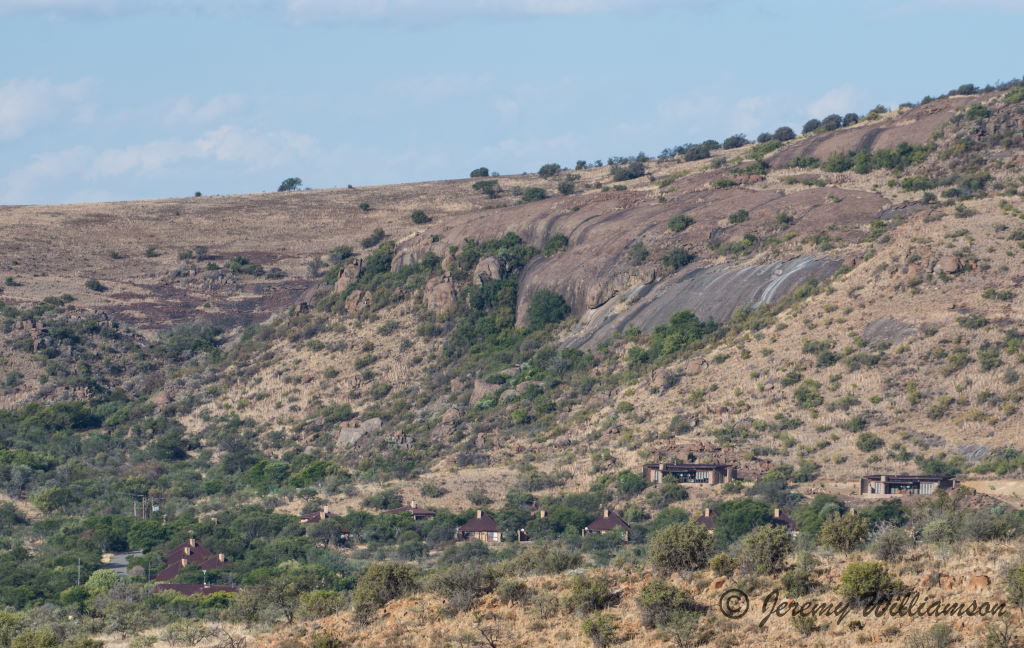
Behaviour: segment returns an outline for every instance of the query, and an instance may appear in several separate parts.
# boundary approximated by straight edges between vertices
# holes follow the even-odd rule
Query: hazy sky
[[[299,176],[312,188],[462,177],[481,164],[505,174],[536,170],[542,163],[601,159],[741,133],[751,137],[784,124],[799,128],[808,118],[918,100],[972,82],[984,86],[1024,75],[1024,0],[749,1],[719,0],[0,0],[0,203],[51,203],[269,191],[285,177]]]

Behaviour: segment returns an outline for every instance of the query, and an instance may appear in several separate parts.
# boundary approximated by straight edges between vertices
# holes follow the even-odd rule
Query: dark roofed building
[[[713,511],[709,508],[705,508],[703,515],[695,519],[694,523],[704,527],[710,532],[713,533],[714,527]]]
[[[938,489],[948,489],[955,488],[957,484],[956,480],[947,477],[937,476],[905,475],[864,475],[860,481],[860,494],[870,496],[919,495],[933,494]]]
[[[644,475],[648,482],[655,483],[663,483],[671,480],[678,483],[714,485],[730,481],[736,478],[736,469],[732,465],[715,463],[701,464],[686,464],[660,463],[658,464],[645,464],[644,469]]]
[[[784,527],[791,533],[797,533],[797,526],[794,520],[787,514],[779,508],[775,508],[770,522],[772,524]]]
[[[416,506],[416,502],[412,501],[409,505],[394,509],[386,510],[385,513],[390,514],[411,514],[414,520],[420,520],[434,517],[436,513],[427,509],[420,508]]]
[[[303,524],[319,522],[331,517],[333,514],[329,512],[328,507],[322,508],[324,509],[313,512],[299,515],[299,522]]]
[[[172,591],[185,595],[205,595],[220,592],[236,593],[240,591],[240,587],[228,585],[179,584],[162,583],[154,585],[153,592]]]
[[[597,534],[605,534],[614,530],[618,529],[622,530],[625,540],[629,542],[631,527],[624,520],[612,511],[605,509],[602,516],[594,520],[582,529],[582,535]]]
[[[207,549],[198,544],[194,538],[189,538],[187,541],[171,549],[165,557],[166,567],[154,576],[155,581],[170,581],[177,577],[181,570],[189,566],[195,566],[203,570],[211,570],[220,568],[228,564],[223,553],[214,554]]]
[[[476,516],[460,527],[456,530],[455,539],[460,540],[476,539],[485,542],[502,542],[502,534],[496,522],[487,514],[481,510],[477,510]]]

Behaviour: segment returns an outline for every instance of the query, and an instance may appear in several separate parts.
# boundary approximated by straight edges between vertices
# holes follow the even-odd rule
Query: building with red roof
[[[385,513],[390,514],[411,514],[414,520],[420,520],[434,517],[436,513],[427,509],[417,507],[416,502],[412,501],[409,505],[394,509],[386,510]]]
[[[621,530],[626,541],[629,542],[631,527],[624,520],[612,511],[605,509],[602,517],[597,518],[582,529],[582,535],[599,534],[605,534],[617,529]]]
[[[190,538],[183,543],[171,549],[165,557],[166,567],[154,576],[155,581],[170,581],[177,577],[181,570],[189,566],[195,566],[203,570],[212,570],[221,568],[227,564],[224,553],[215,554],[198,544],[194,538]]]
[[[481,510],[477,510],[476,516],[463,525],[457,528],[455,536],[455,540],[465,540],[476,539],[485,542],[501,542],[503,538],[502,533],[495,520]]]

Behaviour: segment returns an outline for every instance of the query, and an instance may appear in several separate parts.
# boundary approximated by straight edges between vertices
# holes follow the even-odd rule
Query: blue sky
[[[743,132],[749,136],[834,112],[865,112],[878,103],[889,106],[943,93],[967,81],[982,85],[1021,77],[1024,67],[1019,44],[1024,28],[1024,0],[902,0],[847,2],[703,0],[0,0],[0,204],[51,203],[269,191],[285,177],[298,176],[314,188],[463,177],[481,164],[505,174],[536,170],[542,163],[602,159]]]

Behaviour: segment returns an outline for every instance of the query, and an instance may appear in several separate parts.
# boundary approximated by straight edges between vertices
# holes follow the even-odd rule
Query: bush
[[[710,555],[712,537],[704,527],[691,522],[670,524],[655,533],[648,543],[647,555],[655,570],[664,574],[701,569],[706,566]]]
[[[495,590],[496,595],[500,601],[506,604],[517,604],[527,603],[533,594],[533,591],[527,584],[520,580],[510,579],[500,583]]]
[[[424,224],[429,223],[432,219],[422,210],[418,209],[413,211],[410,215],[410,220],[415,224]]]
[[[884,447],[885,443],[881,438],[874,434],[869,432],[862,432],[858,437],[856,443],[857,449],[865,453],[873,451],[878,449]]]
[[[303,184],[301,179],[297,177],[293,177],[285,179],[281,182],[277,191],[282,192],[298,190]]]
[[[546,191],[540,187],[528,187],[523,190],[521,198],[522,202],[532,202],[546,199],[547,197]]]
[[[802,134],[808,134],[813,132],[817,130],[821,125],[820,121],[812,118],[805,123],[802,129]]]
[[[367,202],[363,202],[359,203],[358,207],[361,211],[366,212],[370,211],[371,205]]]
[[[870,549],[874,556],[880,560],[887,562],[893,562],[903,558],[913,545],[913,536],[905,529],[889,526],[885,526],[875,531],[870,544]]]
[[[739,560],[726,553],[719,553],[712,557],[709,562],[709,566],[716,575],[723,576],[731,575],[739,565]]]
[[[662,259],[663,265],[674,271],[677,271],[689,264],[697,257],[682,247],[674,249],[670,252]]]
[[[573,180],[567,179],[560,182],[557,187],[559,192],[563,195],[572,195],[575,191],[575,181]]]
[[[507,572],[520,575],[535,574],[555,574],[579,567],[582,563],[582,556],[578,553],[566,549],[563,545],[555,543],[544,543],[533,545],[522,551],[514,558],[507,562],[505,566]]]
[[[806,409],[810,409],[822,405],[824,400],[819,391],[821,385],[817,381],[809,380],[804,380],[798,388],[794,392],[794,400],[798,406]]]
[[[668,222],[669,229],[674,232],[679,232],[683,231],[695,223],[694,219],[684,214],[679,214],[672,217]]]
[[[503,191],[496,180],[483,180],[475,182],[472,186],[473,189],[482,193],[489,198],[494,199]]]
[[[696,603],[690,593],[660,580],[653,580],[646,584],[641,590],[637,598],[637,605],[640,611],[642,625],[648,629],[660,627],[669,623],[681,612],[698,610],[700,606]]]
[[[616,478],[617,489],[623,496],[630,497],[636,495],[643,491],[648,486],[648,482],[643,476],[628,470],[624,470],[619,472]]]
[[[794,139],[796,135],[792,128],[784,126],[777,129],[774,133],[772,137],[774,140],[781,141],[786,141]]]
[[[551,290],[542,288],[535,292],[527,311],[528,326],[532,329],[540,329],[547,325],[560,322],[570,314],[570,307],[561,295]]]
[[[842,127],[842,118],[837,114],[830,114],[821,121],[821,127],[826,131],[832,131]]]
[[[904,590],[903,584],[889,574],[884,564],[877,562],[856,562],[847,566],[841,576],[841,582],[837,592],[849,602],[859,604],[868,604],[890,600]]]
[[[615,603],[618,597],[611,591],[607,580],[602,577],[590,577],[582,575],[576,575],[571,582],[570,591],[564,601],[566,608],[571,612],[580,616],[599,611]]]
[[[1005,578],[1007,593],[1007,600],[1012,604],[1018,606],[1024,606],[1024,562],[1018,562],[1007,569]]]
[[[361,240],[361,246],[365,249],[367,249],[375,246],[385,239],[387,235],[383,229],[378,227],[374,229],[372,233]]]
[[[494,590],[496,583],[496,577],[492,569],[480,565],[476,563],[464,563],[454,565],[433,575],[429,581],[429,589],[445,599],[450,610],[456,612],[462,612],[470,609],[477,598]]]
[[[551,256],[567,248],[569,241],[567,236],[560,233],[556,233],[551,236],[544,242],[543,249],[544,256]]]
[[[94,278],[89,278],[91,279],[86,280],[84,285],[87,289],[98,292],[102,292],[107,290],[107,287],[98,280]]]
[[[770,574],[778,572],[784,568],[786,560],[793,547],[793,540],[787,529],[778,525],[771,524],[758,527],[741,539],[741,552],[745,568],[749,571],[760,574]]]
[[[731,149],[744,146],[750,143],[744,134],[736,134],[726,138],[722,143],[722,149]]]
[[[370,565],[358,580],[352,596],[352,605],[355,619],[361,623],[369,623],[374,613],[393,599],[399,598],[417,590],[419,573],[415,567],[405,564],[384,562]]]
[[[640,160],[635,160],[625,165],[612,165],[610,171],[613,182],[621,182],[631,180],[643,176],[646,171],[644,164]]]
[[[729,215],[728,219],[730,223],[735,224],[746,222],[749,218],[749,214],[745,209],[741,209]]]
[[[595,613],[584,620],[581,625],[582,631],[592,642],[595,647],[600,648],[604,648],[613,644],[617,641],[616,630],[617,632],[617,626],[614,618],[607,614],[601,613]]]
[[[561,166],[556,163],[548,163],[540,167],[538,174],[541,178],[550,178],[558,174],[561,170]]]
[[[469,176],[470,178],[481,177],[489,177],[489,169],[486,167],[482,167],[475,169],[471,172]]]
[[[633,265],[640,265],[645,262],[649,255],[649,252],[645,245],[640,241],[635,241],[628,250],[628,257]]]
[[[867,539],[869,530],[869,521],[864,517],[852,511],[844,514],[835,514],[827,520],[822,525],[818,533],[818,539],[823,545],[839,551],[850,552],[862,544]]]

